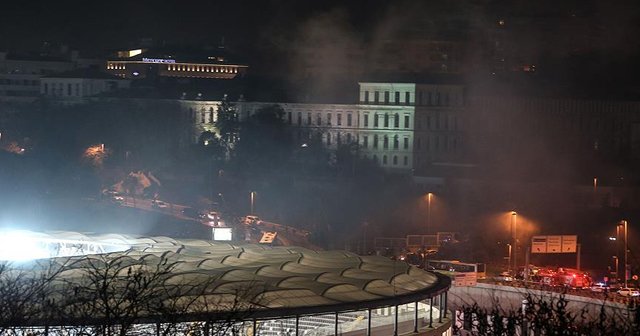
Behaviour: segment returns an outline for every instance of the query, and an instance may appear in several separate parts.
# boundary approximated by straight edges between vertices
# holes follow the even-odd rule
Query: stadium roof
[[[35,274],[33,267],[53,267],[59,270],[57,277],[74,288],[85,287],[90,288],[98,269],[104,269],[103,273],[124,279],[140,272],[156,273],[158,280],[153,286],[162,288],[163,300],[179,300],[187,296],[197,296],[200,305],[182,309],[183,320],[194,320],[205,314],[210,319],[211,315],[231,310],[251,311],[252,318],[301,315],[381,307],[418,301],[437,295],[449,289],[450,280],[441,275],[425,271],[402,262],[378,256],[361,256],[345,251],[315,251],[299,247],[272,247],[260,245],[238,245],[200,240],[178,240],[166,237],[133,237],[119,234],[101,235],[86,235],[75,232],[56,232],[47,234],[33,234],[31,242],[22,246],[45,248],[57,255],[45,262],[19,263],[18,268],[31,267],[30,272]],[[146,318],[153,319],[153,312],[148,312]],[[86,250],[99,251],[84,254]],[[208,307],[206,311],[200,309],[204,306]],[[116,252],[99,253],[107,250]],[[86,249],[90,244],[94,249]]]

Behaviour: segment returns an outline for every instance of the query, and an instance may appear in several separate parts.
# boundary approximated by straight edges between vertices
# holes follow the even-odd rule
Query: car
[[[606,284],[599,283],[590,287],[590,290],[593,292],[598,293],[609,292],[610,290],[609,286],[604,285]]]
[[[169,205],[166,202],[158,200],[153,200],[152,203],[152,207],[155,208],[168,208]]]
[[[247,215],[245,218],[245,219],[244,223],[248,225],[251,224],[259,224],[261,220],[260,219],[258,216],[251,215]]]
[[[116,195],[112,197],[112,201],[118,203],[123,203],[124,201],[124,197],[117,195]]]
[[[206,213],[206,218],[210,220],[218,220],[220,217],[219,213],[214,211],[210,211]]]
[[[640,296],[640,292],[636,289],[632,288],[622,288],[618,290],[618,294],[622,296],[629,297],[636,297]]]
[[[505,272],[507,271],[500,273],[500,275],[495,277],[494,280],[498,282],[513,282],[514,280],[514,279],[513,275],[509,272]]]

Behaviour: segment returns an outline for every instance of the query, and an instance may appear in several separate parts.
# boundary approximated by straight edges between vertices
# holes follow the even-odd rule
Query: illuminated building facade
[[[459,117],[463,110],[463,91],[461,86],[451,85],[436,85],[401,83],[385,83],[361,82],[357,104],[330,104],[253,102],[241,101],[236,103],[237,111],[241,120],[246,119],[259,109],[276,104],[284,110],[284,123],[301,129],[301,134],[321,133],[323,143],[329,148],[334,149],[343,144],[358,144],[361,155],[374,161],[385,169],[402,173],[411,173],[420,165],[425,165],[437,160],[448,160],[461,151],[462,141]],[[184,113],[188,113],[194,122],[194,141],[205,131],[216,133],[215,126],[219,101],[180,101]]]
[[[218,55],[190,56],[181,57],[172,53],[153,52],[145,49],[134,49],[136,50],[122,51],[118,52],[116,58],[108,60],[106,66],[106,71],[118,77],[130,79],[137,79],[161,77],[219,79],[233,79],[237,77],[242,77],[246,72],[248,66],[229,62],[225,56]]]

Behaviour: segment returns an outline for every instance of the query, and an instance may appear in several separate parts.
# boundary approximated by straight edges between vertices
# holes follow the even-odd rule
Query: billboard
[[[553,235],[551,236],[533,236],[531,243],[531,253],[577,253],[577,235]]]

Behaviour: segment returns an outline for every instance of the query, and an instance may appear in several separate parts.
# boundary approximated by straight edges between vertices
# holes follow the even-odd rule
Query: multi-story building
[[[232,62],[220,51],[199,55],[192,53],[181,55],[172,52],[158,51],[146,49],[136,49],[132,50],[119,51],[114,58],[107,61],[106,71],[116,76],[131,79],[138,79],[164,77],[179,78],[231,79],[243,76],[246,72],[248,66]]]
[[[72,70],[83,67],[100,65],[100,60],[94,59],[80,58],[77,51],[56,53],[55,55],[43,55],[39,54],[29,55],[18,55],[6,52],[0,52],[0,99],[5,100],[31,100],[39,96],[41,91],[41,77]]]
[[[93,68],[87,68],[83,69],[79,69],[47,76],[41,78],[40,94],[48,98],[79,99],[114,91],[129,88],[130,84],[130,80],[120,78],[97,70]]]
[[[236,105],[239,119],[244,120],[260,109],[275,104],[280,106],[284,111],[285,123],[306,131],[321,133],[323,142],[327,147],[334,149],[343,144],[358,144],[361,155],[378,163],[381,167],[393,171],[409,173],[436,160],[452,159],[452,153],[457,153],[462,145],[462,138],[459,127],[459,117],[463,110],[462,86],[450,85],[361,82],[357,104],[319,104],[239,101]],[[201,133],[207,131],[216,133],[215,126],[219,101],[182,100],[181,105],[194,121],[194,140],[198,139]]]

